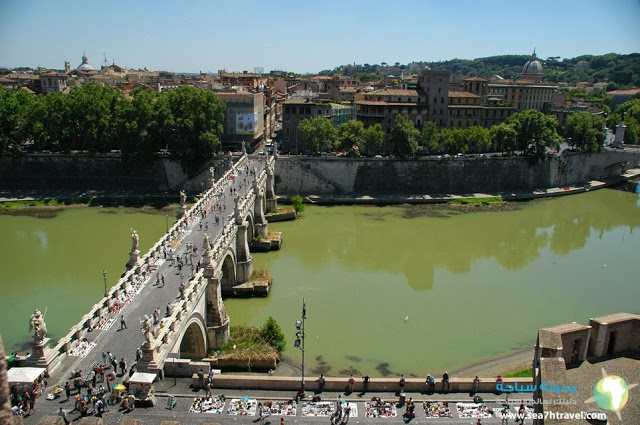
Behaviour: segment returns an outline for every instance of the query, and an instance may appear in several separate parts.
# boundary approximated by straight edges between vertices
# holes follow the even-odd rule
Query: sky
[[[84,52],[96,69],[106,62],[134,69],[143,68],[176,72],[254,71],[257,66],[265,71],[282,70],[299,73],[315,73],[344,64],[408,63],[414,61],[438,61],[456,58],[467,59],[508,54],[531,54],[534,49],[540,58],[555,56],[569,58],[585,54],[623,53],[640,53],[640,0],[451,0],[347,0],[299,1],[143,0],[71,1],[67,0],[0,0],[0,68],[24,66],[63,69],[65,59],[70,60],[72,68],[79,66]]]

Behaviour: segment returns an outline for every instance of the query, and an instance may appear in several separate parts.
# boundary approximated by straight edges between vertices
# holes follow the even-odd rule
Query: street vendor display
[[[302,408],[302,416],[311,416],[328,417],[333,415],[335,411],[334,402],[304,402]]]
[[[453,416],[447,402],[434,402],[426,401],[428,402],[423,402],[423,406],[425,411],[426,416],[429,418],[452,418]]]
[[[493,409],[488,407],[483,403],[456,403],[459,418],[489,418],[493,417]]]
[[[254,399],[250,399],[246,396],[244,396],[239,399],[231,399],[229,406],[227,410],[227,414],[234,415],[240,415],[255,416],[257,409],[257,401]]]
[[[70,356],[77,356],[86,357],[90,352],[96,345],[96,344],[85,339],[86,340],[79,341],[66,353]]]
[[[224,396],[220,395],[214,398],[206,397],[196,397],[190,408],[189,413],[201,413],[222,414],[224,411],[225,400]]]
[[[397,417],[397,412],[395,402],[385,401],[378,399],[380,398],[375,398],[368,402],[365,403],[365,417],[378,417],[382,418]]]
[[[264,415],[291,416],[296,416],[297,410],[297,403],[292,400],[286,401],[270,400],[265,402],[262,406],[262,410],[261,414]]]

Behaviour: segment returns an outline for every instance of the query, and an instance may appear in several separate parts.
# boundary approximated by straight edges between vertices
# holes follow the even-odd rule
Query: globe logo
[[[624,379],[615,375],[610,375],[599,380],[593,387],[593,394],[596,405],[603,409],[614,411],[619,411],[624,408],[628,400],[628,385]]]

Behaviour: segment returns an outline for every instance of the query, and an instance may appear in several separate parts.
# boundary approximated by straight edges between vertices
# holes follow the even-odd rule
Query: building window
[[[441,91],[441,88],[438,88],[438,92],[440,95]]]

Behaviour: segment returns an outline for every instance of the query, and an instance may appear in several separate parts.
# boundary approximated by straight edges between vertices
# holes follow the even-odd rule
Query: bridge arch
[[[206,331],[203,318],[199,313],[195,313],[190,319],[186,326],[180,345],[180,355],[183,358],[198,359],[206,358],[207,354]]]
[[[251,213],[248,213],[245,219],[247,223],[247,235],[252,239],[256,236],[257,236],[255,232],[254,223],[253,217]],[[248,240],[249,244],[251,244],[252,240]]]
[[[221,282],[222,286],[234,286],[236,283],[236,259],[231,251],[227,251],[221,264],[221,269],[222,275]]]

